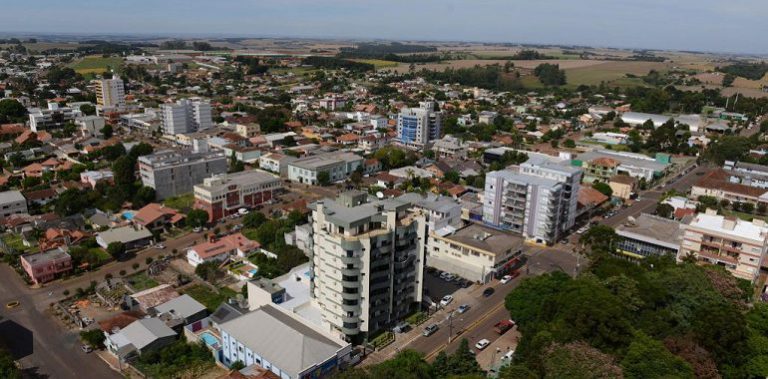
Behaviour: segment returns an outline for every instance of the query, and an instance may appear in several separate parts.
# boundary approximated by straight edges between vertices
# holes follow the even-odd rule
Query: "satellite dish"
[[[384,199],[384,195],[383,192],[379,191],[376,193],[376,197],[379,199]]]

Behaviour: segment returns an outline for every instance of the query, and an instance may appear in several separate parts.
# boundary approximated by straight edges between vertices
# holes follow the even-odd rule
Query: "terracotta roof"
[[[28,191],[23,193],[24,197],[28,200],[38,200],[58,197],[58,193],[53,189],[49,188],[45,189],[33,191]]]
[[[236,233],[221,238],[221,239],[211,242],[207,242],[196,245],[189,249],[194,251],[203,259],[212,257],[237,250],[244,251],[246,254],[259,248],[260,244],[247,238],[240,233]]]
[[[729,176],[723,169],[716,169],[700,179],[694,186],[705,188],[709,188],[742,195],[750,197],[757,198],[767,192],[765,189],[734,183],[728,181]]]
[[[338,141],[343,142],[354,142],[358,140],[359,138],[359,136],[355,134],[351,133],[347,133],[349,134],[345,134],[337,138]]]
[[[243,374],[243,373],[239,371],[233,370],[216,378],[217,379],[281,379],[278,375],[269,370],[262,367],[254,364],[242,370],[247,372],[247,374]]]
[[[455,185],[447,190],[448,193],[452,196],[459,196],[467,191],[466,188],[460,185]]]
[[[679,220],[688,215],[692,215],[696,214],[696,210],[695,209],[687,208],[679,208],[674,210],[674,218]]]
[[[589,163],[593,165],[598,165],[604,167],[617,167],[620,163],[620,162],[614,159],[607,157],[602,157],[594,159]]]
[[[163,217],[167,217],[171,223],[176,223],[185,217],[181,214],[176,211],[176,210],[157,203],[151,203],[141,208],[132,218],[142,225],[147,225],[152,223]]]
[[[595,206],[603,203],[609,200],[608,196],[607,196],[591,187],[585,186],[581,186],[579,190],[578,197],[578,204],[582,206]]]
[[[98,322],[100,329],[105,332],[110,333],[116,328],[120,328],[121,329],[126,327],[135,321],[143,317],[145,315],[141,312],[135,311],[128,311],[116,315],[112,317]]]
[[[5,135],[16,135],[24,133],[27,129],[25,128],[23,124],[2,124],[4,125],[0,125],[0,134]]]

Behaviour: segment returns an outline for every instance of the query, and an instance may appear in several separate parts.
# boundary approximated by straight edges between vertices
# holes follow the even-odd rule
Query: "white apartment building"
[[[528,161],[512,169],[492,172],[486,175],[485,192],[483,207],[483,221],[492,226],[522,234],[529,242],[552,244],[561,238],[575,223],[578,195],[582,173],[581,169],[532,155]]]
[[[183,99],[171,104],[162,104],[161,108],[162,128],[164,133],[170,135],[191,133],[202,130],[209,129],[213,126],[211,108],[210,103],[202,100],[195,100]]]
[[[44,130],[60,128],[70,122],[74,122],[76,118],[82,116],[82,112],[78,109],[74,109],[67,107],[59,107],[58,103],[50,102],[49,101],[47,109],[35,108],[28,109],[29,115],[30,129],[35,132]]]
[[[359,192],[341,194],[337,200],[326,199],[311,204],[313,248],[310,258],[311,278],[311,295],[321,311],[323,322],[332,330],[342,334],[352,340],[361,340],[364,336],[389,327],[416,309],[422,298],[424,251],[418,225],[425,218],[410,210],[410,203],[396,199],[366,203],[366,194]]]
[[[28,212],[26,198],[18,191],[6,191],[4,192],[0,192],[0,218],[5,218],[14,214],[23,214]]]
[[[226,173],[228,168],[227,159],[224,153],[220,151],[199,153],[195,153],[187,151],[162,151],[149,155],[142,156],[138,159],[140,174],[143,185],[155,188],[157,200],[192,192],[194,185],[213,175]]]
[[[428,101],[420,102],[420,108],[403,108],[398,116],[397,129],[397,138],[400,143],[408,147],[421,148],[428,144],[429,142],[440,138],[442,126],[442,112],[434,111],[434,102]]]
[[[298,159],[288,163],[288,179],[295,182],[314,185],[319,184],[318,178],[318,174],[322,172],[327,172],[331,183],[347,179],[357,169],[362,166],[364,160],[362,157],[350,152],[332,152]]]
[[[676,260],[681,261],[691,256],[701,262],[723,266],[735,276],[753,282],[759,275],[761,263],[765,257],[768,246],[768,227],[763,220],[756,219],[751,222],[734,217],[728,217],[717,215],[716,211],[709,209],[704,213],[698,214],[688,225],[684,225],[683,239]]]
[[[100,116],[84,116],[76,119],[75,122],[83,136],[102,136],[102,129],[105,127],[106,123],[104,118]]]
[[[125,107],[125,93],[124,82],[119,76],[115,75],[112,79],[103,79],[99,80],[96,89],[97,104],[101,108],[120,108]]]

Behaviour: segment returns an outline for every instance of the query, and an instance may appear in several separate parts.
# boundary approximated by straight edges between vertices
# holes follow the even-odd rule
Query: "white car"
[[[445,307],[450,304],[453,300],[453,296],[451,295],[445,295],[441,300],[440,302],[441,306]]]
[[[512,280],[513,277],[510,275],[505,275],[500,281],[501,284],[505,284]]]
[[[478,350],[482,350],[486,348],[490,343],[491,342],[487,339],[483,339],[479,341],[478,341],[475,346]]]

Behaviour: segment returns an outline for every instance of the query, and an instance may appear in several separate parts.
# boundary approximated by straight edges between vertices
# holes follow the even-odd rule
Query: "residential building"
[[[635,191],[637,184],[637,180],[631,176],[625,175],[616,175],[609,179],[608,183],[613,192],[612,191],[612,196],[624,200],[629,200]]]
[[[235,129],[238,134],[246,138],[250,138],[254,137],[260,133],[260,125],[257,123],[238,123],[235,125]]]
[[[644,155],[625,152],[617,152],[606,150],[598,150],[580,154],[577,158],[572,161],[572,165],[584,168],[584,181],[589,183],[597,181],[607,183],[616,175],[627,175],[635,178],[639,181],[644,181],[649,183],[653,180],[663,176],[667,171],[670,165],[668,154],[658,153],[655,159]]]
[[[125,90],[123,81],[119,76],[115,75],[110,79],[102,79],[98,81],[96,88],[96,93],[97,103],[100,108],[121,108],[125,107]]]
[[[125,301],[127,308],[132,311],[140,311],[146,314],[153,314],[156,307],[180,296],[180,294],[169,284],[163,284],[128,295]]]
[[[760,267],[768,249],[768,228],[763,220],[755,219],[751,222],[734,217],[728,217],[716,214],[714,210],[709,209],[704,213],[697,214],[690,223],[686,225],[681,246],[676,260],[681,261],[691,256],[699,262],[723,266],[736,277],[752,281],[756,279],[760,271]]]
[[[288,163],[292,162],[298,159],[298,158],[288,155],[281,154],[277,153],[269,153],[260,157],[259,158],[259,168],[269,171],[277,173],[282,177],[286,177],[288,172]]]
[[[466,144],[458,138],[446,134],[444,137],[433,142],[432,149],[438,158],[451,158],[462,159],[466,158],[467,150]]]
[[[248,366],[256,364],[274,373],[279,377],[285,379],[326,378],[348,365],[351,352],[351,345],[311,324],[292,313],[272,304],[266,304],[259,308],[220,325],[222,346],[221,363],[228,367],[238,361]]]
[[[183,326],[205,318],[208,314],[207,308],[202,304],[187,294],[184,294],[154,307],[153,312],[154,316],[163,320],[166,324],[179,325]]]
[[[624,223],[616,228],[616,234],[621,237],[616,244],[615,248],[617,253],[633,259],[640,259],[651,257],[671,256],[676,258],[683,239],[684,225],[677,221],[648,214],[642,214],[636,218],[631,217]]]
[[[347,152],[332,152],[298,159],[288,163],[288,179],[292,181],[307,184],[315,185],[319,184],[319,173],[327,173],[330,182],[335,182],[347,179],[355,170],[362,166],[364,159],[356,154]]]
[[[185,218],[184,214],[180,213],[174,209],[158,203],[150,203],[143,207],[134,214],[132,214],[131,221],[151,231],[155,231],[159,232],[166,231],[177,225]]]
[[[151,231],[138,225],[130,225],[111,229],[98,233],[96,237],[96,241],[101,247],[106,249],[110,243],[117,242],[122,242],[125,246],[127,250],[139,249],[147,246],[151,244],[153,239],[153,235]]]
[[[578,197],[582,175],[582,169],[568,165],[567,161],[539,154],[529,154],[529,160],[511,169],[488,173],[486,177],[483,210],[483,221],[491,226],[520,233],[530,242],[551,244],[559,240],[575,223],[578,207]]]
[[[190,247],[187,252],[187,261],[191,266],[196,267],[202,263],[214,261],[221,262],[233,256],[244,258],[260,249],[260,244],[247,238],[240,233],[235,233],[220,238],[212,237],[206,242]]]
[[[89,136],[100,137],[103,135],[102,130],[105,126],[106,122],[104,118],[100,116],[95,116],[88,116],[78,117],[75,121],[75,123],[79,128],[82,136]]]
[[[202,182],[206,178],[214,175],[226,173],[228,168],[227,159],[224,153],[220,151],[194,153],[189,151],[163,151],[139,157],[138,161],[141,178],[143,185],[155,188],[157,200],[186,193],[192,192],[195,185]]]
[[[756,206],[762,203],[768,203],[768,189],[735,183],[730,180],[731,176],[727,171],[720,169],[716,169],[709,172],[698,180],[691,188],[691,192],[690,196],[695,199],[701,196],[713,197],[719,200],[726,200],[732,203],[750,203]]]
[[[59,107],[58,103],[50,102],[49,101],[47,109],[35,108],[28,109],[29,115],[29,122],[31,131],[36,132],[52,129],[62,128],[66,124],[74,121],[83,114],[79,109],[74,109],[66,107]]]
[[[730,183],[735,183],[757,188],[768,189],[768,166],[744,162],[725,161],[722,169],[731,175],[729,179]]]
[[[493,111],[481,111],[478,115],[478,123],[482,124],[493,125],[495,120],[498,116],[498,113]]]
[[[183,99],[171,104],[161,104],[161,110],[162,128],[164,133],[171,135],[191,133],[212,128],[212,116],[210,103],[200,100],[193,100]]]
[[[403,108],[399,114],[397,122],[397,138],[400,143],[408,147],[421,148],[428,144],[431,141],[439,139],[441,135],[442,125],[442,112],[434,111],[434,102],[428,101],[420,102],[420,108]]]
[[[61,247],[38,253],[22,255],[20,258],[21,266],[34,284],[39,284],[51,281],[58,277],[71,271],[72,269],[72,260],[70,255],[66,252],[64,248]]]
[[[334,95],[334,96],[325,97],[319,101],[319,107],[326,110],[335,111],[342,108],[346,106],[347,100],[343,97]]]
[[[122,361],[142,354],[148,351],[159,349],[172,343],[176,340],[177,334],[161,320],[157,318],[144,318],[135,321],[126,327],[113,334],[105,333],[106,337],[104,343],[108,352],[110,352]]]
[[[106,170],[94,171],[87,171],[81,172],[80,177],[82,183],[87,184],[93,189],[101,182],[105,182],[109,183],[113,182],[113,178],[114,176],[112,171],[105,169]]]
[[[365,336],[387,328],[413,311],[421,301],[423,280],[424,251],[422,244],[426,236],[419,236],[418,218],[423,222],[423,217],[410,210],[411,204],[405,201],[395,199],[383,200],[367,203],[365,193],[355,191],[341,194],[337,200],[324,199],[311,204],[313,249],[310,261],[312,283],[311,295],[320,309],[324,324],[349,339],[360,341]]]
[[[20,191],[10,191],[0,192],[0,218],[5,218],[14,214],[23,214],[28,213],[27,203],[25,198]]]
[[[276,191],[282,187],[280,179],[270,174],[255,170],[251,170],[230,174],[223,174],[204,179],[202,184],[194,185],[195,208],[204,210],[208,212],[210,221],[214,222],[224,217],[237,213],[240,208],[250,208],[273,199]]]

